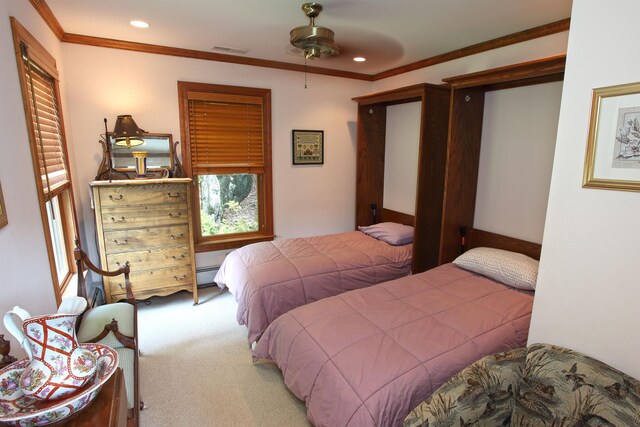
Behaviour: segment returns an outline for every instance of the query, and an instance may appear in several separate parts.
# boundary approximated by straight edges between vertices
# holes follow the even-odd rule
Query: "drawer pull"
[[[179,276],[174,276],[174,279],[177,281],[183,280],[187,278],[186,274],[181,275],[183,276],[177,277]]]
[[[123,216],[118,219],[117,219],[113,217],[111,217],[111,221],[114,223],[120,222],[124,222],[125,221],[125,217]]]
[[[179,198],[180,196],[180,192],[175,192],[177,193],[173,194],[170,192],[166,194],[169,196],[167,197],[172,198]]]
[[[179,257],[175,256],[176,255],[172,256],[173,259],[178,261],[181,260],[185,259],[185,254],[183,254]]]
[[[125,287],[122,283],[118,283],[118,285],[121,289],[125,289]]]
[[[180,239],[184,237],[184,235],[185,234],[181,233],[177,235],[170,235],[171,238],[175,240],[176,239]]]
[[[123,200],[123,195],[121,194],[117,197],[112,196],[114,195],[109,195],[109,199],[113,201],[119,200]]]
[[[113,240],[116,245],[124,245],[128,244],[128,240],[125,239],[125,240],[119,242],[117,239],[115,239]]]
[[[169,217],[172,218],[179,218],[181,217],[181,213],[179,211],[177,214],[169,213]]]

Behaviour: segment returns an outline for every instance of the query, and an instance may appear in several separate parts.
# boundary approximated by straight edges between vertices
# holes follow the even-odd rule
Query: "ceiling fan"
[[[304,3],[301,8],[305,14],[310,20],[309,25],[296,27],[290,31],[290,43],[295,47],[301,50],[306,60],[311,60],[318,59],[322,57],[335,56],[340,53],[340,49],[334,41],[334,32],[328,28],[315,25],[315,19],[323,9],[322,5],[315,3]]]

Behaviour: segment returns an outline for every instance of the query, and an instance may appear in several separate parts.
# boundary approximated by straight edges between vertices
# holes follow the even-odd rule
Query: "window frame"
[[[274,240],[272,189],[272,155],[271,118],[271,90],[267,89],[191,82],[178,81],[178,91],[181,137],[183,142],[181,149],[183,164],[186,174],[193,180],[194,188],[192,195],[193,228],[195,252],[202,252],[236,248],[247,244],[264,241]],[[199,195],[199,188],[197,176],[193,174],[192,167],[191,145],[189,127],[189,92],[209,93],[259,97],[262,99],[263,117],[264,174],[257,174],[259,231],[253,232],[237,233],[212,236],[202,236],[201,229]],[[240,170],[234,171],[229,168],[211,174],[247,173]]]
[[[25,29],[15,17],[10,18],[22,97],[36,186],[44,237],[57,306],[61,303],[63,294],[76,272],[73,254],[74,244],[74,238],[78,235],[77,216],[75,210],[75,202],[67,147],[63,113],[60,96],[59,77],[54,57]],[[67,174],[67,182],[59,186],[54,187],[45,198],[45,189],[41,179],[40,162],[38,151],[38,145],[33,124],[31,102],[29,98],[29,84],[26,79],[23,71],[24,67],[21,44],[26,44],[29,54],[29,59],[46,73],[48,78],[52,79],[55,104],[58,116],[60,136],[60,147],[63,157],[63,161]],[[57,198],[60,209],[60,218],[63,234],[67,270],[62,280],[58,280],[58,275],[51,232],[52,226],[49,222],[46,203]]]

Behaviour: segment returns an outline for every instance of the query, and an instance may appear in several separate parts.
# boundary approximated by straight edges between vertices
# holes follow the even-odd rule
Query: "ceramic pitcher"
[[[31,317],[27,311],[17,306],[4,315],[4,323],[7,330],[18,340],[30,359],[30,363],[21,375],[19,386],[24,395],[42,400],[57,399],[76,392],[92,379],[96,369],[96,357],[91,351],[79,346],[77,340],[75,332],[75,325],[78,315],[83,311],[86,304],[86,299],[83,305],[76,300],[65,306],[61,305],[62,311],[76,311],[69,313],[61,313]],[[21,323],[16,322],[16,318],[20,319]]]

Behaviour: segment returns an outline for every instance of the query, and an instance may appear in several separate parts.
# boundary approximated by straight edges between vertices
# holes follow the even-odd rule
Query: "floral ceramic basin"
[[[112,376],[118,365],[118,356],[115,350],[107,346],[96,344],[79,344],[84,348],[93,352],[97,360],[97,367],[95,377],[86,384],[81,390],[74,394],[60,399],[43,401],[23,395],[18,386],[21,374],[29,364],[28,358],[18,361],[0,370],[0,422],[4,422],[10,425],[24,427],[41,426],[60,421],[79,411],[88,405],[96,396],[105,382]]]

